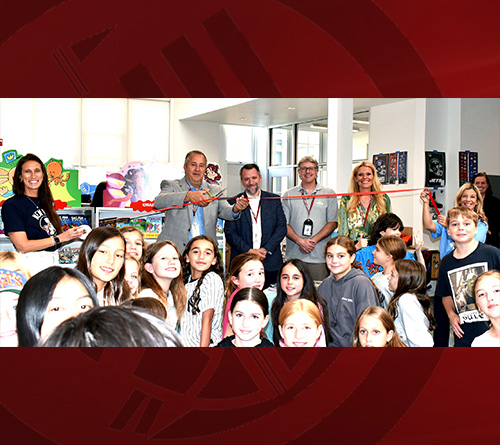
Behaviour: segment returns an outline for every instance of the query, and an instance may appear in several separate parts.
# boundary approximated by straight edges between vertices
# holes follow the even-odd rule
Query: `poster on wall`
[[[398,154],[399,153],[395,152],[389,154],[389,168],[388,183],[391,184],[397,184],[398,182]]]
[[[478,152],[472,152],[465,150],[467,151],[459,151],[459,184],[461,187],[464,183],[472,181],[473,176],[478,172]]]
[[[382,154],[373,155],[373,164],[377,172],[378,177],[381,184],[388,184],[388,174],[389,154]]]
[[[425,151],[426,167],[426,172],[425,187],[444,187],[446,183],[446,175],[445,154],[444,152],[430,151]]]
[[[78,170],[66,169],[63,166],[63,160],[51,158],[45,164],[49,185],[54,201],[59,200],[66,203],[68,207],[81,207],[81,192],[79,186],[79,174]]]
[[[407,163],[408,153],[407,151],[403,151],[398,153],[398,183],[401,184],[407,184],[408,180],[407,179]]]

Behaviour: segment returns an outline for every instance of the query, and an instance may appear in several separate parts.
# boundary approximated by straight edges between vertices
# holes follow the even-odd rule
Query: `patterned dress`
[[[377,209],[375,199],[373,199],[365,222],[366,210],[362,204],[360,203],[352,214],[347,214],[347,206],[351,197],[347,196],[343,196],[340,202],[339,213],[339,235],[344,235],[357,242],[362,234],[365,239],[368,239],[373,225],[380,215]],[[390,212],[392,211],[390,198],[384,193],[383,198],[386,205],[386,212]]]

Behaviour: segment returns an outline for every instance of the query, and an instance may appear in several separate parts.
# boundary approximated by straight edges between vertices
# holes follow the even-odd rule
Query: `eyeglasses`
[[[303,172],[312,171],[317,170],[317,167],[299,167],[299,170]]]

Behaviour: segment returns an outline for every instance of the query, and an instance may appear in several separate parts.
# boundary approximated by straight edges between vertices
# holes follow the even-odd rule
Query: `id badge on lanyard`
[[[313,230],[313,222],[311,219],[307,218],[304,222],[303,225],[302,236],[312,236]]]
[[[193,238],[200,235],[200,226],[197,222],[193,222],[191,227],[191,231],[192,237]]]
[[[303,236],[311,237],[313,233],[313,221],[309,218],[311,210],[314,204],[315,198],[315,196],[312,200],[310,207],[307,206],[307,203],[304,197],[304,194],[302,190],[302,192],[303,198],[302,198],[308,214],[308,218],[305,220],[303,224],[302,235]]]
[[[191,229],[191,237],[193,238],[197,236],[201,235],[200,224],[196,221],[195,220],[195,216],[198,209],[198,206],[193,206],[193,213]]]

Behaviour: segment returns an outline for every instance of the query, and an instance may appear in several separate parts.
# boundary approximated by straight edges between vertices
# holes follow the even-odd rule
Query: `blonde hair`
[[[361,347],[359,339],[359,332],[361,319],[365,316],[370,316],[380,321],[387,332],[393,331],[393,335],[391,339],[387,344],[386,347],[406,347],[406,345],[400,338],[396,330],[393,318],[391,316],[384,308],[377,306],[371,306],[364,309],[359,315],[356,321],[354,329],[353,347]]]
[[[472,190],[476,195],[476,204],[474,208],[474,212],[478,214],[480,220],[487,224],[488,223],[488,219],[485,214],[483,208],[483,199],[481,194],[478,188],[472,183],[467,182],[461,186],[455,198],[454,207],[462,207],[460,202],[466,190]]]
[[[304,313],[313,320],[317,327],[322,326],[323,323],[320,311],[317,305],[309,300],[305,299],[300,299],[296,300],[293,300],[285,304],[281,310],[279,316],[279,325],[283,327],[289,317],[297,313]]]
[[[382,185],[378,179],[378,175],[374,166],[370,161],[362,161],[355,166],[352,172],[349,184],[349,193],[360,193],[359,186],[356,180],[357,173],[361,167],[367,167],[371,169],[373,176],[373,181],[371,191],[382,191]],[[383,194],[375,194],[372,195],[375,200],[377,210],[379,214],[385,213],[387,210]],[[350,196],[346,209],[348,214],[353,214],[357,209],[360,199],[360,195]]]
[[[31,278],[31,274],[28,267],[23,258],[18,252],[12,251],[0,251],[0,267],[3,268],[3,261],[11,261],[16,264],[20,272],[27,280]]]
[[[139,290],[141,287],[141,270],[142,266],[140,261],[135,257],[129,254],[125,254],[125,270],[126,268],[126,263],[127,261],[131,261],[136,263],[138,267],[138,287],[134,295],[130,294],[132,298],[137,298],[138,296]]]

